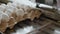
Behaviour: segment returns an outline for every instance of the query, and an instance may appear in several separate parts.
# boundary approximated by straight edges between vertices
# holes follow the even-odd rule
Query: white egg
[[[3,13],[2,16],[2,20],[7,21],[5,22],[9,21],[9,16],[5,13]]]
[[[16,12],[17,16],[24,16],[24,11],[22,9],[18,9]]]

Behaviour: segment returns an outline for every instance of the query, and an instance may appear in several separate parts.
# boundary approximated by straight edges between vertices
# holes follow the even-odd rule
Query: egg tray
[[[6,32],[4,31],[8,28],[12,29],[13,28],[15,24],[20,23],[18,22],[22,21],[26,19],[30,19],[32,20],[36,17],[37,18],[39,18],[39,17],[41,14],[41,10],[40,10],[37,8],[33,8],[29,6],[24,5],[17,3],[8,3],[7,5],[3,4],[0,5],[0,32]]]

